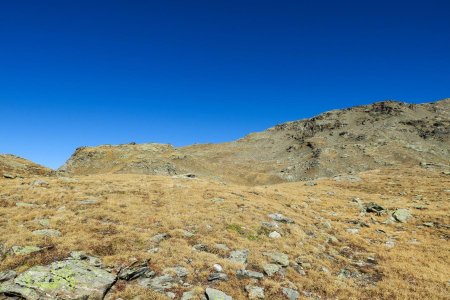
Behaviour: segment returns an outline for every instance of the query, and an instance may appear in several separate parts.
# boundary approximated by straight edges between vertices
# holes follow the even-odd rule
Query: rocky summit
[[[450,99],[418,105],[389,101],[328,112],[313,118],[282,124],[230,143],[195,145],[179,148],[161,144],[129,144],[79,148],[60,169],[54,171],[12,155],[0,155],[0,300],[100,299],[113,300],[180,299],[184,300],[269,299],[447,299],[450,292]]]

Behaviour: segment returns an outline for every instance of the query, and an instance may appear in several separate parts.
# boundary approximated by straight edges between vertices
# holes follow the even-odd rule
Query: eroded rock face
[[[73,260],[67,260],[52,263],[46,266],[35,266],[16,277],[15,279],[0,285],[0,293],[10,294],[33,300],[50,299],[102,299],[106,293],[116,280],[116,276],[102,269],[92,266],[87,261]]]

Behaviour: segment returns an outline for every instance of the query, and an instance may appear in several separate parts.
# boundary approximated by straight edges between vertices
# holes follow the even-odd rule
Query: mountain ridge
[[[313,179],[320,177],[330,177],[342,174],[350,174],[382,167],[400,165],[416,165],[428,161],[440,164],[449,164],[450,150],[450,99],[444,99],[439,101],[421,104],[412,104],[396,101],[384,101],[325,112],[314,117],[280,124],[261,132],[252,133],[235,141],[216,144],[197,144],[181,147],[175,147],[169,144],[138,144],[104,145],[93,147],[80,147],[58,171],[78,175],[112,173],[119,173],[165,175],[179,175],[185,173],[190,173],[222,181],[254,185]]]

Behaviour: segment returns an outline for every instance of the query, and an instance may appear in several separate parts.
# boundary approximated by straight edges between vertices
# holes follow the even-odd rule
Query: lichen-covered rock
[[[396,221],[403,223],[407,222],[412,216],[411,215],[410,211],[407,209],[398,209],[394,211],[392,215]]]
[[[263,299],[265,298],[264,293],[264,288],[257,286],[247,285],[245,288],[248,294],[248,298],[252,300],[253,299]]]
[[[38,235],[50,237],[57,237],[61,236],[61,232],[57,230],[53,229],[39,229],[41,230],[36,230],[32,232],[34,235]]]
[[[38,252],[42,250],[43,249],[37,246],[13,246],[11,249],[12,253],[15,255],[25,255],[30,254],[36,252]]]
[[[102,269],[95,267],[84,261],[76,260],[66,260],[53,263],[47,266],[35,266],[16,277],[14,280],[0,286],[0,293],[8,293],[20,296],[28,299],[103,299],[104,295],[115,282],[116,276]]]

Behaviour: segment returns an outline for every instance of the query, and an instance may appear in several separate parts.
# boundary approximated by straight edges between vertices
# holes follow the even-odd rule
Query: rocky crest
[[[163,175],[177,175],[185,173],[193,173],[199,176],[225,181],[255,185],[304,180],[321,177],[327,177],[386,167],[402,165],[416,165],[429,162],[441,165],[450,165],[450,98],[436,102],[418,105],[392,101],[385,101],[372,104],[327,112],[313,118],[281,124],[262,132],[251,134],[235,142],[198,145],[176,148],[170,145],[156,144],[143,144],[107,145],[96,147],[83,147],[78,149],[60,170],[74,175],[109,173],[125,173]]]

